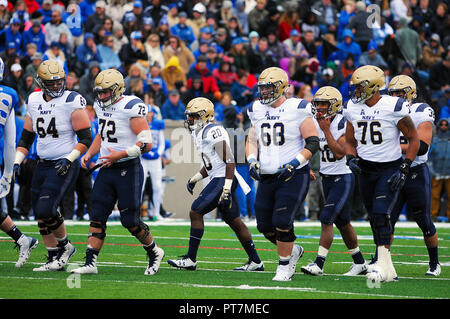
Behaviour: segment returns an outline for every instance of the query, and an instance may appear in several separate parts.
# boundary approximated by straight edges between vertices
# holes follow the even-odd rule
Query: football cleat
[[[309,275],[316,276],[322,276],[323,274],[323,269],[322,269],[315,263],[311,263],[306,266],[302,266],[301,269],[302,272]]]
[[[182,259],[170,260],[170,259],[167,261],[169,265],[173,266],[173,267],[185,269],[190,270],[196,270],[197,262],[192,261],[187,255],[183,255],[185,256],[179,256],[183,258]]]
[[[33,249],[37,247],[38,243],[38,240],[34,238],[23,235],[22,235],[17,242],[17,244],[19,247],[19,258],[15,265],[15,267],[19,268],[23,266],[26,262],[30,256],[31,253]]]
[[[76,268],[71,270],[71,273],[82,274],[98,274],[98,270],[96,264],[98,255],[94,254],[91,254],[87,259],[89,258],[89,263],[87,260],[86,262],[82,267]]]
[[[434,266],[430,266],[430,267],[426,273],[425,275],[432,276],[439,276],[441,273],[441,267],[439,263]]]
[[[262,261],[259,264],[249,260],[247,263],[240,267],[234,268],[235,271],[264,271],[264,265]]]
[[[368,273],[367,272],[368,267],[367,262],[362,263],[364,264],[357,264],[353,263],[349,271],[343,274],[345,276],[354,276],[364,274]]]
[[[277,268],[276,273],[272,280],[275,281],[291,281],[292,275],[293,275],[289,264],[285,265],[278,265]]]
[[[152,251],[147,252],[147,254],[149,258],[149,262],[144,274],[147,275],[153,275],[157,273],[160,267],[161,262],[165,254],[163,249],[157,246],[155,246]]]
[[[54,261],[56,259],[56,255],[50,257],[50,253],[48,257],[47,255],[47,262],[39,267],[33,268],[33,271],[36,272],[53,271],[55,271],[49,267]],[[57,269],[60,270],[64,270],[62,269]]]
[[[290,261],[289,260],[289,265],[291,269],[292,275],[294,275],[296,271],[296,267],[299,259],[303,256],[304,250],[302,246],[298,245],[294,245],[292,251]]]
[[[367,273],[366,276],[367,279],[376,283],[383,282],[391,282],[398,281],[398,278],[395,271],[396,270],[392,271],[391,267],[384,267],[384,269],[378,264],[376,264],[373,269],[372,271]]]
[[[75,254],[76,250],[76,249],[69,241],[64,247],[60,248],[60,249],[56,258],[49,266],[51,270],[59,270],[64,268],[68,263],[71,257]]]

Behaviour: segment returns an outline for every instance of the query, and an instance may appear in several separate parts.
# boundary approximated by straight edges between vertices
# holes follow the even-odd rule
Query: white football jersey
[[[410,116],[416,128],[423,122],[430,122],[433,124],[435,119],[434,110],[426,103],[415,103],[410,106],[411,113]],[[428,158],[428,151],[425,155],[417,156],[416,157],[411,166],[413,167],[427,162]],[[400,140],[402,144],[408,143],[407,139],[401,134]],[[403,154],[403,158],[406,156]]]
[[[197,150],[201,157],[203,164],[207,171],[208,175],[211,179],[217,177],[225,177],[226,164],[216,151],[213,145],[223,141],[230,147],[230,143],[228,133],[220,124],[214,123],[209,123],[199,130],[191,133]]]
[[[33,124],[33,131],[37,133],[37,156],[42,159],[50,160],[54,160],[62,158],[69,154],[74,148],[77,143],[77,138],[74,130],[72,126],[71,117],[72,112],[78,109],[84,109],[86,105],[86,100],[79,93],[72,91],[65,91],[62,96],[52,99],[48,102],[44,99],[42,90],[38,92],[32,92],[29,96],[26,102],[27,114],[31,119]]]
[[[256,132],[259,144],[259,159],[261,167],[261,173],[266,174],[273,174],[278,172],[280,167],[294,159],[304,147],[305,142],[300,131],[301,125],[306,118],[313,117],[311,109],[311,104],[305,100],[297,98],[289,98],[283,104],[276,108],[271,107],[270,105],[263,105],[257,100],[249,107],[248,112],[249,117]],[[308,164],[307,162],[297,168],[298,169]]]
[[[380,100],[374,106],[370,107],[363,103],[354,104],[350,99],[345,107],[344,105],[343,113],[346,119],[353,125],[355,137],[357,144],[357,154],[362,159],[374,162],[388,162],[397,160],[402,156],[400,144],[400,132],[397,126],[398,121],[409,115],[410,112],[407,101],[400,98],[386,95],[382,95]]]
[[[314,122],[318,131],[318,135],[320,142],[320,173],[328,175],[335,175],[348,174],[352,172],[346,164],[346,160],[345,155],[341,160],[337,160],[334,154],[328,145],[324,132],[321,129],[316,119],[314,117]],[[330,124],[330,129],[331,133],[336,141],[344,135],[346,130],[346,119],[340,114],[336,114],[336,115]]]
[[[141,99],[134,96],[123,95],[122,98],[115,103],[107,107],[103,108],[96,101],[94,104],[94,108],[98,118],[98,122],[99,126],[98,133],[102,139],[100,151],[100,157],[110,154],[109,148],[118,151],[124,150],[138,142],[137,136],[132,130],[130,124],[130,119],[136,117],[145,117],[147,113],[147,107]],[[119,162],[125,161],[134,157],[125,157],[127,158],[120,159]]]

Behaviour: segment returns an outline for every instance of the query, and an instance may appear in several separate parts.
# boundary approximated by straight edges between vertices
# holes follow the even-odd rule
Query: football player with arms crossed
[[[14,164],[15,176],[20,175],[20,165],[26,156],[35,139],[37,133],[37,149],[38,163],[33,176],[31,191],[31,203],[43,241],[48,251],[48,261],[40,267],[34,268],[33,271],[53,271],[62,270],[76,250],[68,239],[63,218],[57,209],[65,193],[76,180],[79,170],[78,156],[86,151],[92,141],[89,118],[85,110],[86,100],[77,92],[65,90],[65,73],[62,66],[55,60],[47,60],[39,64],[36,79],[41,91],[31,93],[26,101],[27,111],[24,127],[16,152]]]
[[[339,230],[353,260],[353,264],[348,272],[343,275],[350,276],[358,275],[367,271],[367,264],[358,246],[357,237],[353,227],[350,222],[351,206],[350,197],[353,193],[355,181],[354,176],[346,164],[345,155],[345,140],[346,120],[341,113],[342,105],[342,94],[335,88],[328,85],[319,89],[314,96],[312,102],[316,115],[314,122],[319,133],[321,157],[320,166],[320,173],[322,177],[322,183],[326,202],[320,216],[322,228],[317,257],[314,262],[302,267],[301,270],[306,274],[319,276],[323,274],[323,266],[329,250],[333,241],[333,222]],[[315,178],[314,174],[310,175]]]
[[[302,204],[308,191],[310,175],[308,161],[319,148],[319,142],[318,133],[314,123],[311,104],[305,100],[296,98],[286,98],[285,94],[289,86],[287,73],[281,69],[273,66],[263,71],[258,80],[258,98],[247,111],[252,123],[247,142],[246,152],[250,174],[254,179],[260,181],[256,194],[255,209],[258,230],[270,241],[276,245],[279,258],[278,266],[273,281],[290,281],[296,270],[296,265],[304,250],[300,245],[294,245],[295,237],[293,224],[296,212]]]
[[[235,268],[236,271],[264,271],[264,264],[260,259],[255,248],[250,231],[240,218],[239,204],[234,194],[239,182],[243,187],[248,186],[235,169],[235,161],[230,145],[228,133],[221,125],[214,122],[214,104],[207,98],[199,97],[190,101],[186,107],[185,116],[185,125],[191,133],[196,147],[202,158],[204,164],[198,173],[189,179],[187,186],[188,191],[192,194],[196,183],[203,179],[208,177],[209,181],[191,207],[190,216],[191,224],[189,246],[187,254],[176,260],[167,260],[171,266],[191,270],[195,270],[197,266],[197,253],[204,231],[204,215],[216,208],[220,209],[222,213],[222,218],[236,234],[249,258],[248,262],[242,266]]]
[[[142,199],[142,190],[144,179],[143,169],[140,160],[140,156],[151,149],[152,145],[151,133],[146,118],[148,108],[142,100],[132,95],[122,95],[125,90],[123,75],[115,69],[107,69],[98,74],[94,83],[94,89],[96,96],[94,107],[98,118],[99,130],[90,148],[81,159],[81,164],[85,169],[91,158],[100,152],[101,167],[94,184],[92,194],[92,210],[85,264],[81,267],[72,270],[73,273],[88,274],[97,274],[97,258],[106,238],[106,223],[117,201],[120,214],[121,224],[134,236],[141,242],[149,258],[149,262],[144,274],[153,275],[157,273],[164,255],[164,251],[156,245],[148,226],[140,218],[140,211]]]
[[[425,275],[439,276],[441,272],[441,268],[438,259],[438,239],[436,229],[431,218],[431,176],[427,164],[429,147],[432,139],[434,118],[434,111],[427,103],[412,103],[417,96],[416,84],[413,79],[405,75],[400,75],[393,78],[390,82],[388,88],[388,94],[392,96],[396,96],[407,100],[411,111],[410,116],[416,127],[420,141],[420,145],[418,153],[411,166],[411,169],[404,186],[400,192],[398,200],[391,217],[392,228],[394,228],[405,202],[408,210],[411,211],[416,222],[422,231],[430,259],[429,264],[429,268]],[[402,136],[401,143],[402,152],[405,153],[409,146]]]
[[[401,189],[404,185],[412,163],[419,149],[419,138],[414,124],[409,116],[408,102],[399,98],[380,94],[379,90],[385,86],[383,72],[380,68],[370,65],[359,67],[353,74],[350,82],[351,98],[344,110],[344,115],[347,121],[346,136],[346,144],[347,164],[358,179],[360,192],[365,206],[369,213],[369,219],[377,249],[378,260],[376,264],[367,275],[367,279],[377,282],[386,282],[399,280],[391,260],[390,247],[392,231],[390,216]],[[403,160],[400,144],[400,131],[410,142]]]
[[[9,194],[13,180],[13,173],[14,159],[16,144],[16,134],[15,113],[14,108],[19,104],[19,98],[15,90],[0,84],[0,139],[3,139],[4,145],[3,150],[0,150],[0,155],[4,160],[4,167],[0,181],[0,200]],[[11,237],[19,248],[19,258],[15,265],[18,268],[22,267],[24,263],[28,260],[32,250],[37,246],[38,240],[34,238],[24,235],[7,214],[0,210],[0,229]],[[0,82],[3,80],[4,66],[3,60],[0,57]]]

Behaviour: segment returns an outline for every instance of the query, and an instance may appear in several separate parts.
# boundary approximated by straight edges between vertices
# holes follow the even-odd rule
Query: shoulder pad
[[[66,99],[66,103],[73,102],[75,99],[77,95],[81,95],[77,92],[73,91],[71,91],[68,95]]]
[[[346,118],[344,117],[343,116],[339,122],[338,123],[338,127],[337,125],[338,130],[340,130],[344,129],[346,122]]]
[[[307,100],[301,99],[300,100],[300,101],[297,106],[297,109],[305,109],[309,102]]]
[[[208,125],[204,128],[204,129],[202,133],[202,139],[206,138],[207,137],[207,133],[208,133],[210,129],[221,125],[216,123],[212,123]]]
[[[418,106],[415,111],[416,112],[423,112],[427,107],[431,107],[426,103],[423,103],[419,105]]]
[[[405,102],[405,100],[401,98],[398,98],[394,108],[394,112],[397,112],[401,110],[404,102]]]
[[[124,107],[124,109],[132,109],[134,106],[135,105],[140,103],[144,104],[144,102],[139,98],[134,98],[127,102],[127,103]]]

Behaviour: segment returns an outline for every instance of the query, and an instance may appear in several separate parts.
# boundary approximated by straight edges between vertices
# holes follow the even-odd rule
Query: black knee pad
[[[0,211],[0,225],[5,221],[8,216],[8,214],[6,212]]]
[[[48,235],[52,233],[51,232],[48,228],[46,224],[43,222],[38,222],[38,226],[40,234],[44,236],[44,235]]]
[[[420,229],[422,230],[424,237],[429,237],[433,236],[436,232],[436,229],[434,224],[429,214],[424,213],[421,209],[420,211],[413,211],[413,217],[415,220]]]
[[[91,223],[90,221],[90,227],[95,228],[101,230],[98,232],[90,232],[88,235],[88,237],[94,237],[99,239],[103,241],[106,236],[106,227],[107,229],[106,223],[92,221]]]
[[[64,221],[64,219],[60,213],[58,213],[58,215],[46,219],[42,219],[45,224],[50,231],[56,230]]]
[[[268,239],[271,242],[276,245],[276,233],[274,232],[264,232],[263,234],[267,240]]]
[[[371,218],[371,224],[373,232],[375,244],[377,245],[388,245],[391,243],[392,231],[392,225],[390,220],[390,216],[387,214],[374,214]]]
[[[140,221],[139,225],[132,227],[128,228],[128,229],[132,235],[136,237],[140,242],[144,241],[146,239],[150,233],[148,225],[141,221]],[[143,230],[144,230],[144,233],[141,235],[138,234]]]
[[[291,228],[288,232],[276,230],[276,240],[282,242],[294,242],[296,238],[293,228]]]

